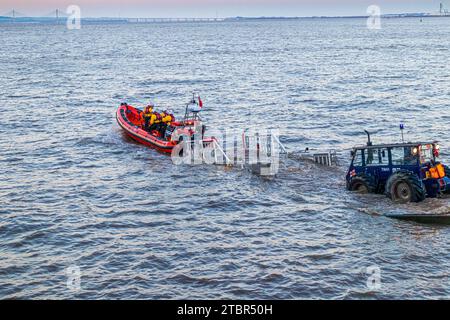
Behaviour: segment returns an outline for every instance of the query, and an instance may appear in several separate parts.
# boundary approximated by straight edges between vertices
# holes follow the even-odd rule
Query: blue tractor
[[[377,193],[384,194],[397,203],[421,202],[427,197],[437,197],[445,193],[450,193],[450,169],[438,161],[439,153],[439,146],[437,142],[417,143],[405,143],[373,145],[370,139],[370,133],[365,131],[368,137],[367,146],[355,147],[352,152],[352,161],[346,177],[348,190],[363,193]]]

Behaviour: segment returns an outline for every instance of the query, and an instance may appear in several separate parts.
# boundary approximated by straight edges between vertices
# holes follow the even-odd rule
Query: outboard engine
[[[169,126],[168,126],[165,132],[165,137],[166,139],[172,136],[173,133],[175,129],[175,127],[171,125]]]

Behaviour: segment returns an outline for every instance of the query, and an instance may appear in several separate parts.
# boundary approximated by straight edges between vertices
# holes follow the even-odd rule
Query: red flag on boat
[[[198,98],[199,107],[202,108],[203,107],[203,103],[200,96]]]

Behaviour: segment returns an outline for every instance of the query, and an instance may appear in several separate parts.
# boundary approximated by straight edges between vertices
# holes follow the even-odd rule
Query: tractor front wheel
[[[348,185],[348,189],[351,191],[364,194],[371,193],[375,193],[376,189],[376,184],[373,178],[369,176],[363,174],[353,177]]]
[[[406,171],[400,171],[393,174],[388,180],[386,187],[386,195],[392,200],[397,203],[422,202],[426,197],[426,192],[422,182],[416,174],[412,172]]]

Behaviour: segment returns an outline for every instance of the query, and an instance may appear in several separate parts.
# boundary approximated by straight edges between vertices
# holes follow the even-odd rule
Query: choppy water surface
[[[198,24],[114,25],[86,25],[79,31],[67,31],[64,26],[0,25],[0,135],[1,164],[0,205],[0,298],[122,298],[156,299],[165,298],[284,298],[444,298],[450,295],[450,227],[391,220],[380,216],[387,212],[449,212],[450,200],[428,200],[419,205],[396,206],[382,196],[358,196],[345,191],[344,177],[349,147],[365,142],[363,128],[376,132],[375,141],[399,141],[398,123],[405,120],[408,140],[441,140],[446,161],[450,152],[449,100],[450,74],[448,38],[450,19],[385,19],[382,31],[367,31],[364,19]],[[193,89],[201,91],[207,107],[203,114],[210,130],[255,126],[281,129],[287,146],[297,152],[308,146],[321,149],[335,148],[342,153],[340,168],[328,169],[291,159],[283,161],[281,172],[275,179],[263,179],[237,168],[172,166],[170,158],[126,140],[115,122],[114,113],[120,101],[141,105],[151,100],[163,105],[170,105],[181,115],[182,105]],[[374,293],[366,285],[366,267],[381,267],[382,288]],[[68,290],[66,267],[79,266],[81,273],[81,291]]]

